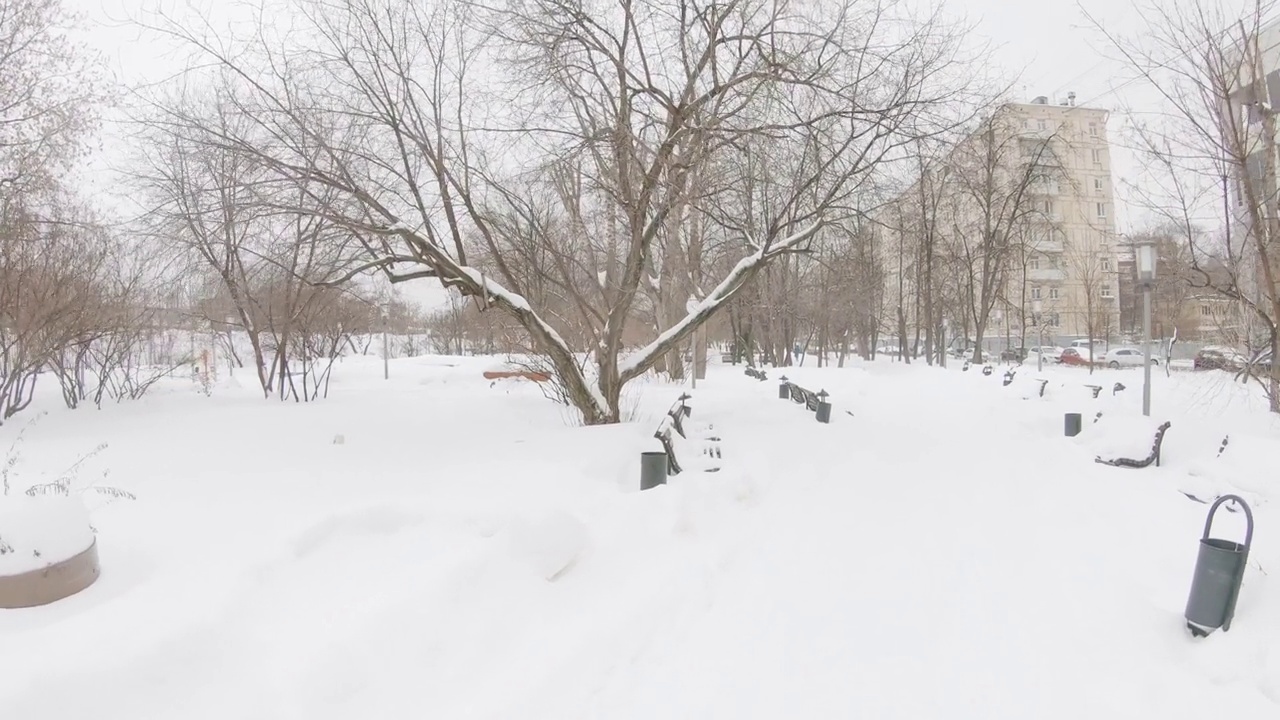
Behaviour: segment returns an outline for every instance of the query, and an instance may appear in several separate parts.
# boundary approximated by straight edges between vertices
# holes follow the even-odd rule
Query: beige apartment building
[[[992,308],[982,344],[992,353],[1009,346],[1048,344],[1093,336],[1107,341],[1116,334],[1119,322],[1117,244],[1110,150],[1107,135],[1108,110],[1074,105],[1074,92],[1058,104],[1043,96],[1026,103],[1005,104],[934,167],[924,168],[915,184],[877,215],[888,273],[885,306],[891,336],[899,330],[896,309],[903,304],[908,334],[930,321],[914,299],[923,259],[917,251],[925,224],[918,210],[925,197],[936,196],[933,220],[935,327],[945,318],[949,336],[961,342],[974,336],[972,313],[984,294]],[[936,267],[947,268],[940,278]]]
[[[1247,168],[1235,170],[1231,191],[1230,226],[1235,243],[1227,249],[1228,263],[1232,266],[1235,284],[1243,295],[1254,303],[1265,305],[1271,296],[1254,239],[1242,242],[1241,238],[1253,237],[1252,214],[1245,192],[1245,172],[1259,188],[1263,175],[1280,172],[1280,147],[1266,148],[1262,130],[1262,116],[1253,107],[1254,102],[1265,99],[1274,107],[1280,100],[1280,20],[1274,20],[1254,29],[1252,19],[1244,19],[1240,31],[1249,33],[1249,49],[1257,52],[1258,67],[1263,77],[1262,87],[1254,87],[1253,76],[1255,69],[1248,56],[1243,57],[1240,39],[1226,38],[1227,53],[1237,58],[1240,63],[1236,89],[1222,115],[1235,115],[1241,125],[1233,130],[1221,127],[1223,145],[1248,152]],[[1269,332],[1246,307],[1232,309],[1242,317],[1241,344],[1260,345]],[[1264,216],[1273,211],[1265,204],[1256,209]]]

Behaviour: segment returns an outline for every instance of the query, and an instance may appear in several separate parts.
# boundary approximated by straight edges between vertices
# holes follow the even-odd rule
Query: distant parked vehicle
[[[1042,354],[1045,361],[1056,362],[1060,362],[1064,348],[1057,346],[1036,346],[1028,349],[1028,357],[1032,357]]]
[[[1068,347],[1062,351],[1060,358],[1060,363],[1065,365],[1080,366],[1089,366],[1093,361],[1093,352],[1087,347]]]
[[[1270,369],[1274,361],[1273,351],[1269,350],[1264,350],[1257,355],[1254,359],[1250,360],[1247,364],[1251,371],[1256,374],[1265,373]]]
[[[1144,353],[1141,349],[1130,347],[1121,347],[1097,356],[1099,364],[1105,364],[1109,367],[1115,369],[1123,367],[1142,367],[1144,360]],[[1151,364],[1157,367],[1160,363],[1156,357],[1152,357]]]
[[[1239,371],[1248,363],[1248,359],[1239,353],[1228,348],[1218,347],[1205,347],[1198,352],[1194,358],[1193,363],[1194,370],[1217,370]]]
[[[1105,341],[1097,339],[1085,339],[1081,338],[1071,342],[1068,347],[1073,348],[1086,348],[1093,349],[1105,345]]]
[[[1028,352],[1026,348],[1009,348],[1001,351],[999,359],[1003,362],[1023,362],[1028,356]]]

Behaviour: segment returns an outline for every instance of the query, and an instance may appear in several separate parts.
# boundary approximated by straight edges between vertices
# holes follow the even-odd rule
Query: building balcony
[[[1051,254],[1059,254],[1065,251],[1063,242],[1059,240],[1039,240],[1034,242],[1029,248],[1035,252]]]
[[[1049,268],[1042,268],[1038,269],[1028,269],[1027,274],[1028,280],[1038,282],[1061,282],[1066,280],[1066,273],[1063,269]]]

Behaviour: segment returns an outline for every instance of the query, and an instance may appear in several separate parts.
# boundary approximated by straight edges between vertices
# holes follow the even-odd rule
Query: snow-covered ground
[[[1096,464],[1095,454],[1150,449],[1140,415],[1141,371],[1022,370],[1008,388],[994,375],[879,362],[842,369],[785,369],[802,386],[829,391],[835,409],[829,426],[777,395],[776,369],[764,383],[717,365],[694,392],[689,451],[711,435],[721,439],[721,472],[685,472],[655,491],[638,492],[638,452],[656,448],[650,433],[682,388],[652,381],[629,392],[635,424],[576,429],[527,382],[480,378],[492,359],[423,357],[394,361],[387,382],[377,358],[348,359],[337,369],[329,400],[308,404],[263,402],[249,380],[225,379],[209,398],[176,378],[140,402],[71,412],[55,408],[24,440],[15,485],[42,483],[103,441],[109,444],[83,470],[137,496],[93,511],[103,575],[89,590],[48,607],[0,612],[0,718],[28,720],[317,720],[361,718],[946,718],[950,719],[1267,718],[1280,717],[1280,591],[1268,577],[1280,567],[1275,457],[1280,457],[1280,427],[1255,392],[1218,373],[1155,375],[1153,421],[1172,421],[1161,466],[1135,471]],[[1233,630],[1193,641],[1181,620],[1206,509],[1178,491],[1206,496],[1235,491],[1252,501],[1258,528]],[[1242,536],[1242,513],[1220,512],[1216,535]],[[1063,438],[1063,412],[1084,414],[1084,434]],[[22,420],[0,427],[0,448],[7,448]],[[1097,400],[1083,384],[1107,386]]]

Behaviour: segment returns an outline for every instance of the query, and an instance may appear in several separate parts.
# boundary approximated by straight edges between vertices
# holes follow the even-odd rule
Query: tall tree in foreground
[[[1136,75],[1160,95],[1165,106],[1159,115],[1138,123],[1134,133],[1152,175],[1151,189],[1139,195],[1158,219],[1177,227],[1188,246],[1192,286],[1220,294],[1243,306],[1264,330],[1255,343],[1280,351],[1280,199],[1277,195],[1277,142],[1280,138],[1280,59],[1266,27],[1277,6],[1273,0],[1250,1],[1243,16],[1232,12],[1218,0],[1162,0],[1140,9],[1145,28],[1140,36],[1124,37],[1108,31],[1097,18],[1089,18]],[[1280,364],[1261,369],[1272,412],[1280,413]],[[1214,214],[1229,231],[1221,242],[1208,242],[1195,226],[1208,214]]]
[[[570,401],[590,424],[618,422],[620,389],[674,349],[774,259],[804,249],[827,225],[850,216],[858,192],[885,158],[911,139],[949,127],[968,89],[956,66],[963,34],[935,14],[912,18],[904,5],[885,1],[693,0],[499,0],[491,4],[407,3],[397,0],[298,0],[293,25],[274,15],[253,38],[212,37],[208,30],[162,21],[159,28],[193,45],[221,70],[193,74],[187,82],[216,82],[253,127],[211,126],[171,103],[168,123],[195,140],[242,154],[270,171],[275,182],[332,188],[342,196],[334,203],[294,210],[322,214],[366,240],[370,268],[397,281],[429,276],[515,318],[552,366]],[[660,243],[698,261],[689,243],[732,250],[735,260],[719,277],[683,280],[697,301],[687,313],[681,300],[656,339],[624,357],[625,330],[650,311],[642,286],[673,281],[654,275]],[[532,298],[519,248],[546,250],[543,280],[555,292]],[[560,330],[581,328],[589,341],[579,346]]]

